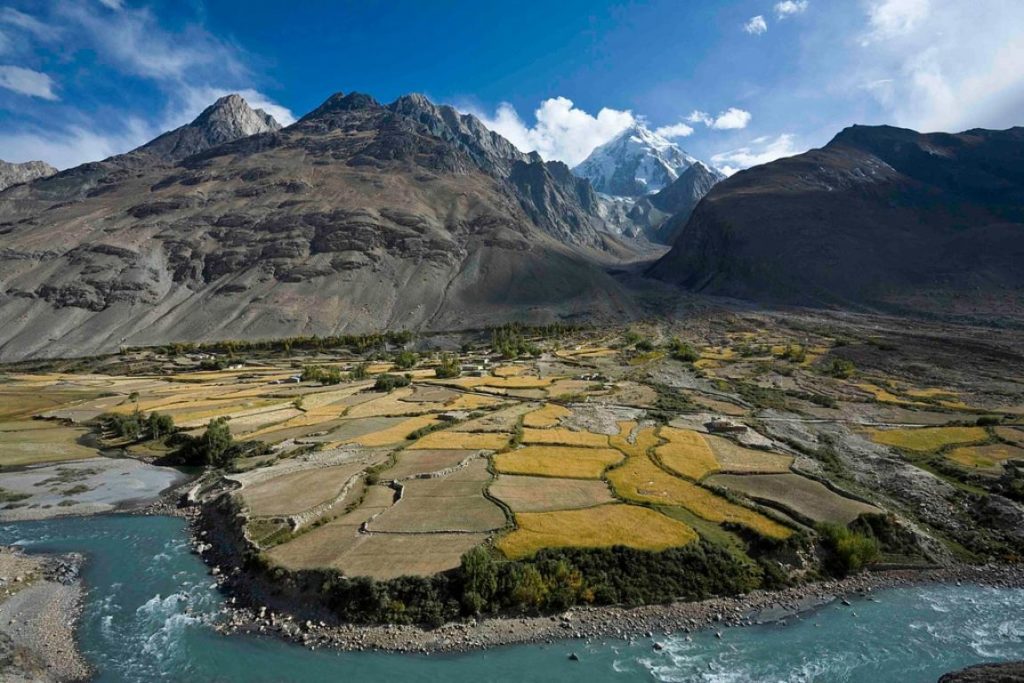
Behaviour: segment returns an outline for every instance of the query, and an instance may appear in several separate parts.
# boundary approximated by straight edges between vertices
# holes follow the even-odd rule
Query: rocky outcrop
[[[0,191],[14,185],[29,182],[36,179],[51,176],[59,171],[55,168],[43,161],[31,161],[20,163],[9,163],[0,159]]]
[[[826,147],[743,171],[716,185],[699,204],[680,232],[671,251],[651,269],[650,274],[700,292],[778,303],[827,305],[964,316],[1020,316],[1024,288],[1024,174],[1024,127],[1003,131],[973,130],[958,134],[922,134],[898,128],[854,126],[841,132]]]

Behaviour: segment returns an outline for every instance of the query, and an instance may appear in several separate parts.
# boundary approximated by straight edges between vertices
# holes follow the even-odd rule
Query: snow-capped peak
[[[635,123],[608,142],[594,149],[586,159],[573,169],[576,175],[587,178],[598,192],[616,196],[640,196],[655,193],[673,182],[688,168],[699,161],[669,140],[654,133],[641,123]]]

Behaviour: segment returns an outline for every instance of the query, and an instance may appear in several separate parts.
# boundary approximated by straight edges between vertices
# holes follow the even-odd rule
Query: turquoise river
[[[879,592],[874,600],[858,600],[851,607],[835,604],[781,625],[726,629],[719,640],[713,633],[659,638],[666,649],[655,652],[649,639],[587,643],[567,641],[548,646],[520,646],[447,657],[313,651],[268,638],[222,636],[207,625],[221,608],[221,598],[201,561],[189,551],[186,525],[178,518],[110,515],[0,525],[0,544],[19,544],[34,552],[83,552],[88,558],[82,574],[88,590],[79,636],[81,648],[96,669],[98,681],[318,682],[323,681],[443,681],[447,682],[524,681],[586,682],[669,681],[747,682],[850,681],[873,683],[935,681],[941,673],[977,662],[1024,659],[1024,590],[1001,590],[971,586],[918,587]],[[569,652],[577,652],[580,662],[568,661]]]

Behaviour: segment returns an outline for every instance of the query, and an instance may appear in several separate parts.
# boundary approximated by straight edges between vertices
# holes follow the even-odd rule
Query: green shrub
[[[672,359],[684,362],[694,362],[700,358],[699,352],[686,342],[676,338],[671,341],[669,345],[669,352]]]
[[[830,363],[827,367],[826,371],[831,376],[840,379],[848,379],[855,373],[855,367],[853,362],[847,359],[839,358],[832,358]]]
[[[860,532],[855,532],[843,525],[831,523],[824,523],[817,526],[821,537],[822,545],[825,550],[824,567],[832,575],[841,577],[856,573],[877,560],[880,554],[877,540]]]
[[[401,369],[410,369],[416,366],[419,359],[418,355],[408,350],[403,350],[394,357],[393,362],[395,366]]]

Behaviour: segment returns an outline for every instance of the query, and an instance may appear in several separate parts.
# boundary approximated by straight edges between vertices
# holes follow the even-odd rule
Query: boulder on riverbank
[[[1024,683],[1024,662],[1008,662],[997,664],[984,664],[971,666],[959,671],[945,674],[939,679],[938,683]]]

